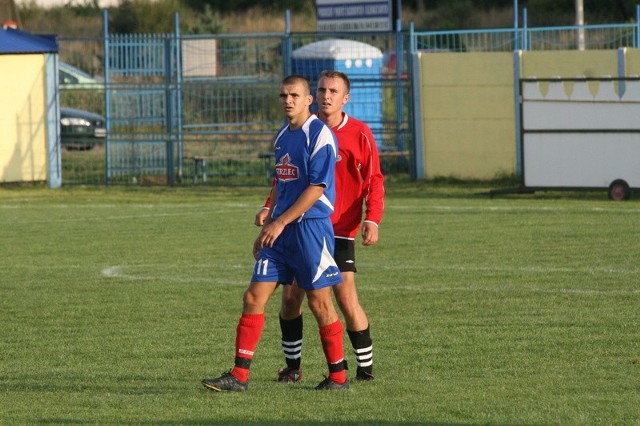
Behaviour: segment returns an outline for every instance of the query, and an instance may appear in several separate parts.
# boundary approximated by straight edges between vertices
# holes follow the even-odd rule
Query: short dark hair
[[[294,74],[287,76],[282,80],[281,84],[284,85],[290,85],[299,83],[303,84],[305,91],[306,89],[306,94],[311,94],[311,91],[309,81],[303,76],[295,74]]]
[[[343,80],[345,84],[347,89],[347,93],[350,93],[350,81],[348,77],[345,73],[339,71],[331,70],[325,70],[320,73],[319,79],[324,77],[329,78],[339,78]]]

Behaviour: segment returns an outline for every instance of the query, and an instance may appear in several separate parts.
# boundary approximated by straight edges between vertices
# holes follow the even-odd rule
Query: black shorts
[[[334,258],[338,267],[341,272],[357,272],[355,261],[355,244],[354,240],[345,239],[341,238],[335,238]]]

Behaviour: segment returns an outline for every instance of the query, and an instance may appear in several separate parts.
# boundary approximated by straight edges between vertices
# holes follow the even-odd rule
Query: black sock
[[[282,334],[282,347],[287,367],[294,368],[300,368],[301,362],[301,357],[303,334],[303,318],[301,314],[299,317],[289,320],[287,320],[280,318],[280,326]]]
[[[370,329],[368,326],[365,330],[355,331],[347,330],[348,335],[351,342],[356,359],[357,367],[357,371],[363,371],[369,374],[372,374],[373,368],[373,351],[372,340],[370,336]]]

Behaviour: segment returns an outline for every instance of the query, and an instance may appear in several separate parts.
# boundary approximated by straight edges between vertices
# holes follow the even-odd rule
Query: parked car
[[[60,131],[62,147],[68,150],[90,150],[98,143],[102,143],[106,137],[105,117],[91,112],[77,109],[61,107],[60,111]]]
[[[69,64],[62,62],[58,62],[58,80],[60,87],[67,89],[103,89],[104,83],[102,79],[93,77],[87,73]]]

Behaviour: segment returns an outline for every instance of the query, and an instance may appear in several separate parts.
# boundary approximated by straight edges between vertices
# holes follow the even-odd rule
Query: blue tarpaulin
[[[55,35],[35,35],[14,29],[4,29],[0,28],[0,54],[21,54],[44,53],[57,53],[59,49]]]

